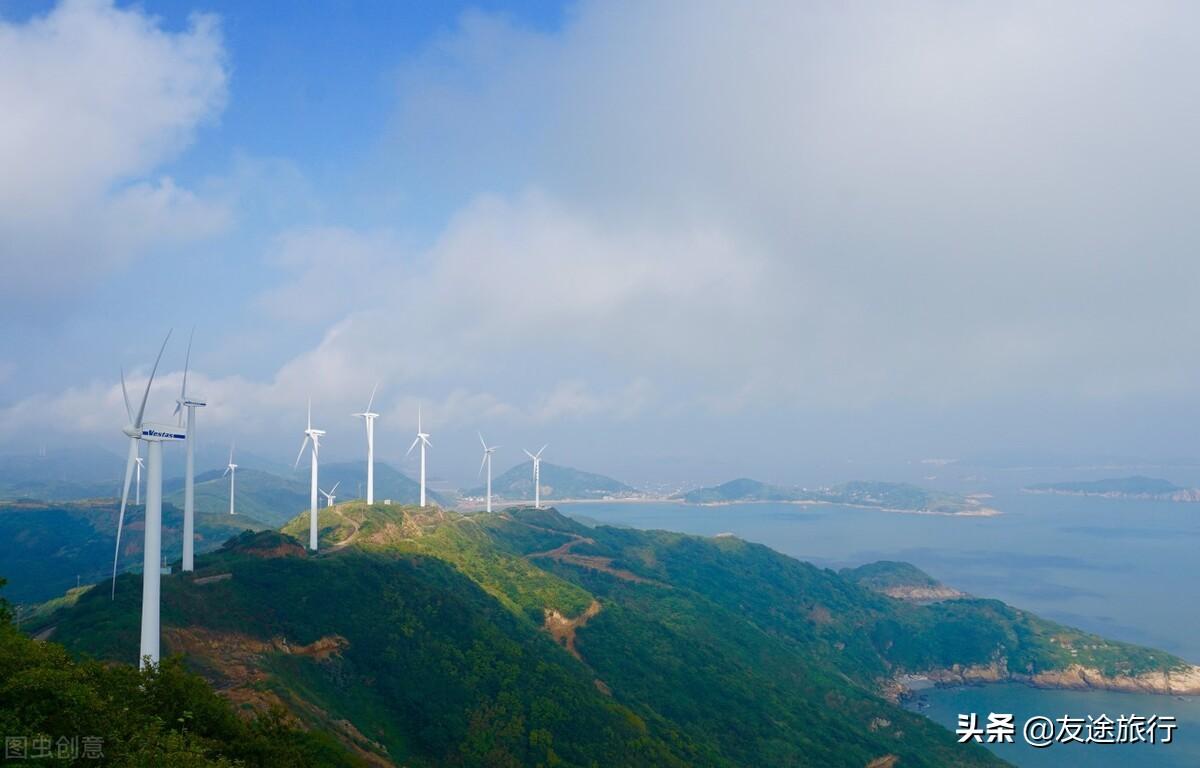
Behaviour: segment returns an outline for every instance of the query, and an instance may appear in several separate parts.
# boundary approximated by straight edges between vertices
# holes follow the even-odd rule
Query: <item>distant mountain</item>
[[[806,498],[802,489],[777,486],[747,478],[739,478],[717,486],[695,489],[681,494],[681,498],[689,503],[700,504],[709,504],[733,502],[766,501],[796,501]]]
[[[987,509],[975,498],[925,489],[905,483],[855,481],[827,488],[811,489],[773,485],[747,478],[741,478],[716,486],[697,489],[682,494],[678,497],[689,503],[708,504],[759,502],[800,502],[838,504],[937,514],[994,514],[994,510]]]
[[[1069,495],[1098,496],[1114,498],[1130,498],[1190,502],[1200,502],[1200,490],[1180,487],[1166,480],[1141,476],[1105,479],[1090,481],[1074,481],[1038,484],[1027,487],[1025,492]]]
[[[309,485],[296,479],[282,477],[256,469],[238,467],[236,487],[236,517],[242,517],[266,527],[276,527],[309,506]],[[211,470],[196,475],[195,500],[197,513],[229,518],[229,476],[222,476],[222,471]],[[184,485],[182,477],[170,482],[171,490],[164,489],[165,500],[181,509],[184,505]]]
[[[67,501],[91,498],[110,497],[119,494],[124,469],[125,457],[99,448],[83,446],[75,448],[47,450],[45,454],[12,454],[0,456],[0,499],[18,499],[23,498],[58,501]]]
[[[545,499],[596,499],[629,497],[638,495],[638,490],[610,477],[542,461],[540,471],[541,497]],[[529,500],[534,499],[532,471],[532,462],[527,461],[511,468],[493,479],[493,494],[498,498],[510,500]],[[465,492],[464,496],[483,497],[486,493],[486,485],[480,485]]]
[[[6,592],[16,602],[42,601],[61,594],[76,583],[76,576],[83,584],[106,581],[111,577],[119,502],[30,502],[0,502],[0,566],[9,582]],[[247,518],[200,513],[196,518],[197,552],[212,550],[229,538],[247,529],[262,529],[262,525]],[[120,564],[121,571],[142,566],[144,508],[131,503],[127,509]],[[163,503],[163,551],[170,563],[182,557],[182,510],[169,503]]]
[[[374,485],[376,502],[389,499],[395,504],[418,504],[420,488],[419,481],[408,477],[390,465],[377,461],[374,468]],[[358,462],[331,463],[320,467],[320,483],[322,488],[327,490],[340,481],[336,497],[340,499],[365,498],[366,460]],[[427,483],[427,500],[443,507],[451,506],[451,500],[445,496],[429,489]],[[304,473],[304,485],[308,487],[308,475]]]
[[[285,477],[258,470],[239,467],[237,471],[236,502],[237,516],[244,516],[272,527],[278,527],[310,507],[310,480],[306,464],[305,469]],[[216,470],[197,474],[195,492],[196,511],[228,517],[229,495],[229,478]],[[360,481],[365,487],[366,463],[344,462],[319,466],[319,485],[327,491],[340,482],[335,496],[342,500],[358,497]],[[389,465],[377,462],[375,466],[375,495],[377,500],[391,499],[398,504],[419,502],[419,483],[402,474]],[[166,499],[182,509],[184,502],[183,479],[172,480]],[[449,505],[443,496],[427,490],[428,500],[442,506]],[[325,496],[319,496],[319,505],[324,506]]]

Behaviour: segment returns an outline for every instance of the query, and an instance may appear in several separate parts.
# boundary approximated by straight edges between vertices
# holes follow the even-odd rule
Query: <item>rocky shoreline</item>
[[[1070,690],[1102,690],[1143,694],[1200,696],[1200,666],[1190,665],[1174,669],[1143,673],[1138,675],[1122,675],[1110,676],[1097,669],[1074,664],[1064,669],[1028,674],[1010,671],[1003,663],[998,662],[988,665],[956,666],[946,669],[934,670],[919,674],[899,675],[884,685],[883,694],[894,702],[924,687],[935,686],[979,685],[1003,682],[1015,682],[1038,688]]]

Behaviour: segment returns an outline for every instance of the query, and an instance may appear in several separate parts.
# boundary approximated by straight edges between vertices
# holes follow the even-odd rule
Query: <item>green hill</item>
[[[542,461],[540,471],[541,497],[545,499],[597,499],[630,497],[639,494],[636,489],[610,477]],[[512,467],[497,477],[493,477],[493,494],[498,498],[525,502],[534,498],[532,471],[532,462],[528,461]],[[486,485],[480,485],[465,492],[465,496],[480,498],[486,495]]]
[[[236,518],[244,518],[259,526],[276,527],[310,505],[308,483],[258,470],[238,468],[237,473],[236,498]],[[229,476],[222,476],[222,471],[214,470],[197,474],[195,485],[195,507],[198,514],[229,518]],[[164,493],[164,500],[181,509],[184,504],[183,482],[181,478],[172,484],[174,489]]]
[[[77,576],[83,584],[109,581],[111,573],[119,508],[119,501],[100,500],[75,502],[0,502],[0,565],[9,581],[8,596],[19,603],[40,602],[56,596],[75,586]],[[196,520],[197,552],[213,549],[247,528],[260,528],[264,526],[248,519],[200,513]],[[142,568],[144,507],[129,504],[119,569]],[[163,509],[163,550],[169,561],[177,561],[182,555],[182,510],[164,502]]]
[[[270,768],[312,766],[367,766],[328,734],[301,730],[282,709],[246,716],[216,694],[202,678],[186,671],[178,658],[142,672],[129,666],[74,659],[57,643],[33,641],[13,627],[12,612],[0,598],[0,730],[14,741],[6,741],[6,760],[54,765],[93,764],[126,768],[213,766],[219,767],[248,766]],[[55,757],[40,754],[38,742],[44,739]],[[59,748],[75,758],[57,759]]]
[[[891,755],[907,766],[1000,764],[982,747],[957,745],[951,733],[883,697],[895,674],[1004,662],[1032,674],[1082,663],[1116,675],[1187,666],[1175,657],[1082,634],[994,601],[966,598],[925,605],[893,600],[849,579],[741,540],[581,525],[551,510],[513,509],[490,515],[351,502],[320,511],[322,553],[314,557],[286,533],[248,533],[199,559],[196,577],[173,575],[163,582],[164,644],[250,712],[282,704],[305,725],[332,733],[357,753],[394,765],[781,765],[858,766]],[[72,650],[132,663],[137,645],[140,581],[124,575],[115,604],[96,589],[35,625]],[[283,530],[303,535],[307,524],[299,517]],[[905,566],[904,580],[929,578]]]
[[[803,492],[799,489],[781,487],[748,478],[739,478],[716,486],[696,489],[682,493],[681,498],[688,503],[703,504],[761,501],[795,501],[803,498]]]

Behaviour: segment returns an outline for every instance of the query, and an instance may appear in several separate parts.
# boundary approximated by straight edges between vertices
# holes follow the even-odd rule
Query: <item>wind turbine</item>
[[[541,455],[548,445],[546,444],[535,454],[531,453],[527,450],[524,450],[525,454],[530,457],[533,463],[533,478],[535,494],[535,508],[540,510],[540,467]]]
[[[137,458],[139,440],[147,442],[147,497],[145,510],[142,608],[139,659],[140,666],[159,663],[160,654],[160,606],[162,511],[162,442],[186,440],[186,430],[175,425],[143,423],[145,408],[152,382],[170,334],[168,333],[159,351],[136,416],[129,403],[122,370],[122,386],[129,424],[122,430],[131,439],[126,467],[118,525],[113,571],[113,596],[115,600],[115,581],[120,552],[120,541],[129,488]]]
[[[234,503],[235,497],[235,485],[237,464],[233,462],[234,444],[231,442],[231,447],[229,461],[222,477],[226,475],[230,475],[230,515],[235,514],[235,507]]]
[[[491,463],[492,455],[499,446],[488,447],[481,434],[478,432],[480,441],[484,451],[479,472],[482,473],[485,464],[487,468],[487,483],[486,512],[492,513],[492,468]]]
[[[310,440],[312,440],[311,461],[310,516],[310,538],[309,547],[311,551],[316,551],[318,547],[317,535],[318,531],[318,469],[319,438],[327,433],[323,430],[314,429],[311,424],[311,398],[308,403],[308,425],[304,433],[305,437],[295,462],[294,469],[297,465]]]
[[[142,471],[144,467],[144,460],[139,454],[136,458],[136,471],[135,494],[135,505],[140,505],[141,501]]]
[[[373,471],[373,434],[374,420],[380,414],[370,411],[378,385],[378,381],[371,393],[368,405],[364,412],[352,414],[354,416],[365,420],[367,440],[367,504],[374,504]]]
[[[190,334],[185,361],[185,366],[180,395],[176,402],[175,413],[182,423],[181,410],[187,408],[186,429],[188,436],[186,443],[185,492],[184,511],[182,571],[189,572],[194,571],[194,470],[195,408],[206,406],[206,402],[193,398],[188,398],[186,389],[192,339]]]
[[[327,508],[334,506],[336,488],[340,485],[340,480],[330,489],[329,493],[323,490],[319,491],[326,497],[327,503]]]
[[[420,507],[426,507],[426,447],[431,445],[429,440],[430,434],[422,432],[421,425],[421,410],[419,406],[418,415],[418,430],[415,438],[406,455],[410,455],[413,450],[419,443],[421,447],[420,454]]]

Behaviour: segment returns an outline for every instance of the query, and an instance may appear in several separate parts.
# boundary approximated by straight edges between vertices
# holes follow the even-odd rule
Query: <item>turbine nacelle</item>
[[[183,441],[187,439],[186,427],[171,424],[144,422],[140,430],[139,439],[150,441]]]

